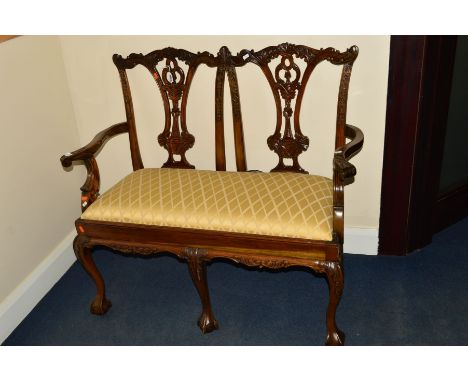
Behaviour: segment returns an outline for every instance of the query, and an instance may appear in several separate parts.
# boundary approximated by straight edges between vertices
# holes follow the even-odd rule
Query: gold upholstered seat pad
[[[308,239],[328,241],[332,239],[332,180],[321,176],[291,173],[259,173],[177,169],[150,169],[137,170],[127,176],[102,195],[82,214],[82,218],[92,220],[160,226],[189,228]]]

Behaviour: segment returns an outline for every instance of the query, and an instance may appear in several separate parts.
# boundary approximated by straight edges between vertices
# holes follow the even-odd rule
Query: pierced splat
[[[309,143],[309,139],[300,132],[299,126],[294,126],[294,134],[291,127],[291,118],[293,114],[293,109],[290,102],[295,99],[297,92],[301,86],[300,80],[301,74],[299,67],[295,64],[292,54],[285,54],[281,55],[281,61],[277,66],[275,70],[275,87],[284,101],[284,106],[282,110],[282,116],[284,117],[285,125],[283,134],[281,136],[281,130],[277,128],[274,134],[267,139],[267,143],[270,149],[278,154],[279,158],[279,163],[272,171],[290,171],[307,172],[299,166],[298,155],[307,150]],[[284,158],[291,158],[294,163],[290,166],[284,165]],[[291,72],[295,73],[293,79]]]
[[[312,51],[303,50],[301,46],[286,43],[275,47],[269,47],[258,52],[250,51],[244,51],[240,53],[250,61],[260,66],[268,81],[274,96],[277,112],[277,119],[275,132],[267,140],[268,147],[278,155],[279,159],[278,164],[270,171],[287,171],[307,173],[299,164],[298,157],[301,153],[307,150],[309,145],[309,138],[302,134],[299,123],[299,115],[302,98],[306,84],[311,73],[316,64],[315,57]],[[307,65],[304,75],[294,60],[294,56],[304,59]],[[277,58],[281,60],[274,70],[273,74],[268,63]],[[291,159],[293,164],[289,165],[284,163],[284,159]],[[293,124],[290,122],[293,117]]]
[[[186,108],[189,90],[194,75],[200,63],[205,63],[211,67],[216,66],[216,60],[212,54],[205,52],[195,54],[183,49],[177,49],[169,47],[161,50],[156,50],[146,55],[133,53],[126,58],[114,54],[113,59],[120,73],[126,110],[132,154],[132,158],[134,170],[143,168],[137,139],[132,99],[127,77],[125,71],[139,65],[146,67],[156,81],[162,97],[165,114],[165,123],[163,132],[158,135],[158,143],[168,151],[168,158],[162,167],[189,168],[195,168],[186,160],[186,151],[193,147],[195,140],[194,136],[188,132],[186,124]],[[186,74],[180,65],[182,61],[188,68]],[[180,155],[180,160],[174,157]]]
[[[269,82],[275,100],[277,119],[275,131],[267,140],[268,147],[277,154],[279,158],[278,164],[270,171],[286,171],[308,173],[299,165],[298,157],[301,153],[307,150],[309,145],[309,138],[302,133],[299,120],[302,101],[307,83],[315,67],[321,62],[326,60],[335,65],[344,65],[340,85],[337,110],[336,139],[337,147],[341,147],[344,143],[344,131],[345,127],[347,91],[352,64],[356,58],[358,53],[357,47],[353,46],[346,51],[342,53],[333,48],[329,48],[317,50],[306,46],[286,43],[275,46],[271,46],[256,52],[252,50],[242,50],[232,60],[235,66],[242,66],[250,62],[259,66]],[[304,60],[306,66],[303,74],[294,60]],[[279,62],[272,72],[270,65],[272,61],[279,58]],[[289,165],[284,163],[284,159],[291,159],[293,164]],[[290,123],[293,117],[293,124]]]
[[[177,60],[172,58],[166,58],[165,64],[161,76],[155,64],[153,75],[162,95],[165,109],[165,126],[164,130],[158,137],[158,143],[168,151],[169,157],[162,167],[195,168],[187,160],[185,154],[187,150],[193,147],[195,140],[194,136],[188,132],[185,122],[185,116],[186,94],[190,85],[189,81],[186,82],[185,74],[183,70],[178,64]],[[173,155],[180,155],[180,160],[176,161]],[[182,99],[182,106],[179,105]],[[183,115],[181,107],[184,111]]]

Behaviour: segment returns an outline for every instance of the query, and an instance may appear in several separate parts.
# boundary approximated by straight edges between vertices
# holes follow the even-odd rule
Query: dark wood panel
[[[411,187],[415,146],[417,141],[417,131],[419,116],[420,94],[426,37],[422,36],[391,36],[386,123],[381,200],[381,209],[379,229],[379,254],[390,255],[404,255],[407,251],[407,238],[410,207]]]
[[[379,254],[390,255],[404,255],[411,251],[423,247],[432,241],[433,228],[431,222],[435,213],[441,166],[451,86],[452,73],[456,44],[456,36],[392,36],[391,45],[383,173],[379,241]]]
[[[456,36],[428,36],[426,42],[423,80],[421,90],[420,117],[415,155],[411,195],[409,221],[408,252],[421,248],[431,243],[434,232],[431,223],[436,210],[444,147],[452,79],[453,67],[456,45]]]

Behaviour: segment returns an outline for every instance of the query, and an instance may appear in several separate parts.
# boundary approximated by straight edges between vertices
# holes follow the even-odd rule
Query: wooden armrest
[[[97,198],[99,196],[100,182],[100,178],[98,166],[94,155],[100,150],[109,139],[122,133],[128,132],[128,126],[127,122],[121,122],[123,123],[116,124],[102,131],[96,135],[90,143],[83,147],[70,153],[64,154],[60,159],[63,166],[67,167],[71,166],[72,162],[78,160],[82,160],[87,170],[87,177],[85,182],[81,188],[82,193],[81,200],[81,205],[82,211],[86,210]]]
[[[351,141],[342,147],[337,149],[335,152],[333,163],[334,171],[338,173],[339,176],[342,181],[351,180],[355,176],[357,172],[355,166],[350,163],[349,159],[356,155],[362,149],[364,141],[364,135],[360,129],[352,125],[346,124],[345,129],[345,137],[351,139]]]
[[[345,129],[345,137],[351,139],[351,141],[345,145],[341,151],[343,151],[345,159],[348,160],[354,156],[359,153],[363,146],[364,140],[364,136],[362,132],[359,128],[352,125],[346,124]]]
[[[123,133],[128,132],[128,127],[127,122],[123,122],[114,125],[98,133],[92,140],[92,141],[83,147],[70,153],[65,154],[59,159],[64,167],[70,167],[73,161],[91,159],[104,145],[109,139],[115,136]]]

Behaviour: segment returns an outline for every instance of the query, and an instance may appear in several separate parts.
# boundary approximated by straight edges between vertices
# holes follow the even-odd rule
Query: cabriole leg
[[[343,284],[344,280],[342,266],[341,262],[329,262],[325,268],[325,271],[329,287],[329,301],[326,318],[327,334],[326,345],[344,345],[345,337],[344,333],[337,327],[335,318],[337,307],[340,301],[343,290]]]
[[[188,264],[191,277],[201,299],[202,305],[202,313],[198,321],[198,325],[203,333],[208,333],[218,328],[218,324],[212,312],[206,277],[206,265],[204,261],[199,258],[193,257],[188,258]]]
[[[92,255],[92,247],[87,245],[88,239],[84,236],[78,235],[73,242],[73,246],[75,254],[80,263],[90,276],[96,285],[97,291],[95,298],[91,304],[90,309],[91,313],[98,315],[102,315],[106,313],[111,306],[110,300],[107,300],[105,296],[105,286],[104,281],[93,260]]]

